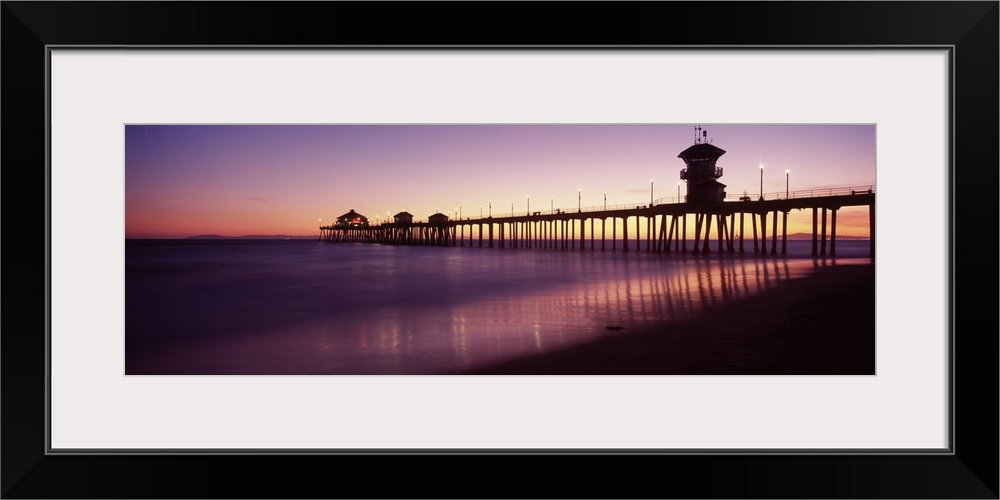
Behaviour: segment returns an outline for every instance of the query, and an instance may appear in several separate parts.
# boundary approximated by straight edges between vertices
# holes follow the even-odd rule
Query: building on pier
[[[367,227],[369,224],[368,218],[358,213],[352,208],[348,213],[341,215],[337,220],[337,226],[344,227]]]
[[[413,215],[405,211],[401,211],[403,212],[398,213],[393,216],[393,222],[396,224],[413,224]]]
[[[700,137],[696,134],[695,144],[684,150],[677,156],[685,162],[686,167],[680,171],[680,178],[687,183],[687,202],[706,202],[724,201],[726,196],[725,190],[726,186],[717,180],[723,175],[723,169],[716,165],[717,159],[727,152],[713,145],[707,141],[707,131],[701,130],[699,126],[696,130],[702,132]]]
[[[443,224],[447,223],[449,219],[448,216],[442,213],[438,212],[428,217],[428,224]]]

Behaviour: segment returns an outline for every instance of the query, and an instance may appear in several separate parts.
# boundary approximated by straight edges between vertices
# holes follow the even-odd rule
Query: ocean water
[[[694,317],[702,308],[739,300],[809,274],[818,266],[868,262],[868,241],[837,241],[837,258],[811,259],[809,241],[789,241],[789,256],[761,258],[750,251],[744,255],[660,255],[634,251],[599,251],[399,246],[295,240],[125,240],[125,375],[297,375],[346,374],[385,375],[448,374],[522,357],[542,354],[606,336]]]

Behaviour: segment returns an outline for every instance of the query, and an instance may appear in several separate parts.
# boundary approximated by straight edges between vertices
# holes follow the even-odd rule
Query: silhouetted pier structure
[[[552,209],[548,213],[536,212],[454,220],[441,213],[432,214],[426,222],[414,222],[408,211],[397,214],[392,223],[369,226],[368,219],[352,210],[339,218],[337,225],[320,227],[320,240],[336,242],[362,242],[398,245],[466,246],[466,233],[470,247],[560,249],[597,250],[596,222],[600,221],[600,250],[618,251],[618,229],[620,220],[622,252],[630,251],[629,227],[634,227],[635,251],[642,251],[641,226],[646,225],[645,252],[709,254],[714,240],[717,253],[748,253],[744,229],[748,222],[752,230],[753,253],[761,255],[778,255],[778,228],[781,228],[780,256],[787,254],[788,214],[791,210],[812,210],[812,256],[836,256],[837,213],[842,207],[867,206],[869,211],[870,257],[875,257],[875,201],[874,186],[851,187],[789,192],[786,173],[786,191],[778,193],[763,194],[763,164],[761,168],[761,192],[756,200],[744,195],[735,200],[725,194],[726,185],[719,182],[724,170],[716,164],[726,151],[712,144],[702,127],[695,127],[694,144],[677,155],[686,163],[678,175],[687,185],[686,196],[653,201],[645,205],[578,207],[576,212]],[[695,229],[689,249],[688,219]],[[606,233],[608,218],[612,221],[610,239]]]
[[[587,207],[574,212],[554,210],[549,213],[513,214],[457,220],[442,218],[426,222],[396,222],[370,226],[333,225],[320,227],[322,241],[375,243],[389,245],[418,245],[516,249],[525,248],[542,249],[619,251],[641,251],[669,254],[673,252],[698,254],[711,252],[734,254],[787,255],[788,213],[792,210],[812,210],[812,256],[836,256],[837,214],[842,207],[867,206],[869,211],[870,255],[875,256],[875,195],[873,186],[864,186],[794,192],[787,198],[769,194],[753,201],[714,201],[666,203],[613,208]],[[693,224],[693,236],[688,238],[688,224]],[[636,238],[645,225],[645,239]],[[606,223],[610,219],[610,235]],[[751,238],[746,237],[749,225]]]

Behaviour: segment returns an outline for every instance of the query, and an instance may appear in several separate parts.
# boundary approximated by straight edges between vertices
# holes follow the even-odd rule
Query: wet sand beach
[[[818,268],[811,276],[786,282],[781,286],[733,303],[707,308],[694,320],[670,322],[640,331],[618,330],[620,334],[557,352],[503,363],[466,372],[470,374],[515,375],[551,374],[596,375],[808,375],[875,375],[876,309],[875,269],[873,265],[838,265]]]

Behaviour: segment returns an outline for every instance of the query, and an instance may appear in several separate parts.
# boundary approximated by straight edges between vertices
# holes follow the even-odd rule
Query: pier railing
[[[876,191],[874,185],[859,185],[840,187],[820,188],[804,190],[771,192],[762,194],[758,193],[744,195],[740,194],[728,194],[723,201],[727,202],[758,201],[762,199],[766,201],[855,195],[866,194],[872,194]],[[485,220],[490,217],[499,219],[537,215],[554,215],[625,210],[641,208],[647,208],[651,205],[646,201],[636,203],[614,204],[579,207],[567,209],[559,207],[547,210],[529,211],[499,212],[488,215],[461,218],[462,221],[472,221]],[[685,195],[662,198],[654,199],[653,206],[669,204],[685,203]],[[426,223],[426,220],[414,220],[414,223]],[[451,219],[455,221],[460,219]]]
[[[759,193],[749,194],[728,194],[723,201],[732,202],[744,201],[773,200],[796,199],[865,194],[874,194],[874,185],[861,185],[859,186],[853,186],[811,189],[805,190],[769,192],[762,195]],[[669,197],[659,198],[655,200],[654,205],[680,203],[684,203],[684,196],[678,197]],[[634,208],[629,205],[624,208]]]

